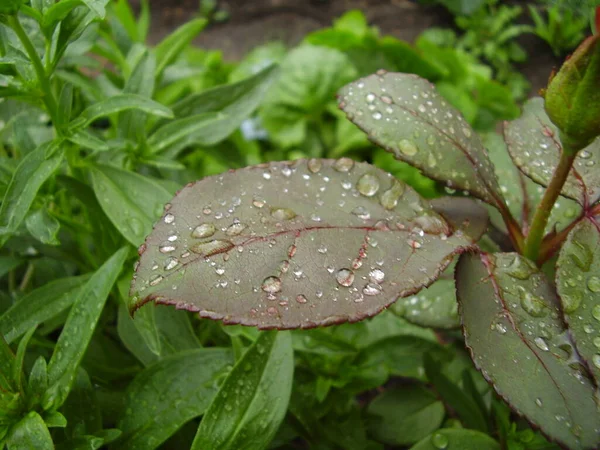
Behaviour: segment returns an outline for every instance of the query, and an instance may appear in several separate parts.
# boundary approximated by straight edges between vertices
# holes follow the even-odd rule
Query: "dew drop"
[[[536,296],[532,293],[526,290],[522,286],[518,286],[519,290],[520,302],[521,306],[530,316],[535,317],[544,317],[547,313],[547,306],[541,298]]]
[[[210,237],[214,234],[216,230],[215,226],[211,223],[203,223],[194,228],[194,229],[191,234],[192,239],[193,238],[205,238]]]
[[[411,141],[406,139],[404,139],[398,142],[398,146],[401,152],[406,155],[409,156],[413,156],[417,154],[418,150],[417,146]]]
[[[130,217],[127,221],[128,224],[132,232],[137,236],[141,236],[143,233],[143,225],[141,221],[136,217]]]
[[[360,177],[358,181],[356,186],[358,191],[363,195],[367,197],[371,197],[377,193],[380,187],[380,184],[378,179],[374,174],[366,173]]]
[[[595,305],[592,310],[592,315],[596,320],[600,321],[600,305]]]
[[[236,236],[242,233],[247,227],[247,225],[243,223],[237,222],[235,222],[229,226],[226,230],[225,233],[229,236]]]
[[[367,220],[370,219],[370,213],[362,206],[358,206],[352,210],[352,214],[363,220]]]
[[[600,337],[595,337],[593,340],[593,344],[598,348],[600,348]]]
[[[543,338],[539,337],[535,337],[534,341],[537,347],[544,351],[548,351],[549,349],[549,348],[546,342]]]
[[[437,432],[432,435],[431,441],[433,446],[438,449],[442,450],[447,448],[449,443],[448,438],[444,435],[438,432]]]
[[[344,157],[339,159],[334,163],[334,169],[338,171],[339,172],[349,172],[352,168],[354,166],[354,162],[353,160],[349,158]]]
[[[369,272],[369,274],[370,280],[374,283],[380,283],[384,280],[385,276],[385,273],[380,269],[374,269]]]
[[[175,218],[175,217],[173,214],[169,213],[165,215],[163,220],[164,220],[165,223],[170,224],[174,222]]]
[[[600,278],[595,276],[593,276],[589,278],[587,282],[587,286],[590,291],[595,293],[600,292]]]
[[[536,398],[535,402],[538,407],[542,407],[543,405],[542,400],[540,398]]]
[[[336,274],[336,279],[338,283],[342,286],[348,287],[352,285],[354,281],[355,276],[353,271],[349,269],[345,268],[339,270]]]
[[[261,289],[265,292],[272,294],[276,293],[281,291],[282,284],[281,280],[277,277],[273,276],[271,276],[264,279],[261,285]]]
[[[271,216],[277,220],[288,220],[292,219],[296,217],[296,213],[292,210],[288,208],[273,207],[272,209],[271,207]]]
[[[164,268],[166,270],[171,270],[178,266],[179,265],[179,261],[174,257],[170,257],[165,261]]]
[[[496,323],[494,327],[500,334],[505,334],[507,331],[507,329],[505,325],[501,323]]]
[[[362,293],[368,296],[373,296],[377,295],[381,293],[381,286],[375,283],[369,283],[363,288]]]
[[[257,208],[261,208],[264,207],[265,203],[266,202],[262,199],[257,197],[255,197],[252,202],[252,205]]]
[[[514,278],[521,280],[526,280],[530,278],[532,274],[536,273],[536,268],[531,265],[524,257],[516,256],[510,265],[505,270],[508,275]]]
[[[173,243],[169,242],[165,242],[159,246],[159,251],[164,254],[172,252],[176,250],[176,246]]]
[[[369,103],[373,103],[375,100],[376,96],[372,93],[368,93],[365,97],[365,100]]]
[[[600,354],[596,354],[592,357],[592,361],[595,367],[600,368]]]
[[[382,118],[382,114],[378,111],[374,111],[376,112],[373,112],[372,116],[374,120],[380,120]]]
[[[308,300],[307,299],[303,294],[300,294],[296,296],[296,301],[301,304],[303,304],[307,303]]]
[[[220,253],[225,253],[235,246],[231,241],[225,240],[211,240],[209,241],[201,242],[196,244],[190,248],[191,251],[197,254],[205,256],[209,256]]]
[[[319,172],[322,166],[322,163],[320,159],[313,158],[308,161],[307,165],[310,172],[315,173]]]
[[[380,200],[381,205],[386,209],[390,210],[394,208],[398,203],[399,198],[401,197],[404,192],[405,188],[404,184],[398,180],[394,179],[391,187],[382,194]]]
[[[155,286],[159,284],[163,279],[163,276],[159,275],[155,275],[150,279],[149,284],[151,286]]]

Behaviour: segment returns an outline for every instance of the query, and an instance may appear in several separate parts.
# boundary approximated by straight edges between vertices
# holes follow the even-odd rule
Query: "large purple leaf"
[[[265,328],[306,328],[361,319],[375,315],[399,297],[409,295],[434,281],[455,255],[473,247],[472,239],[460,230],[455,232],[415,191],[390,175],[370,165],[344,158],[339,160],[314,160],[265,164],[206,178],[183,188],[166,208],[165,213],[140,249],[141,258],[131,288],[131,311],[151,300],[199,312],[203,317]]]
[[[505,138],[509,151],[514,162],[520,170],[535,182],[545,187],[549,184],[559,159],[562,148],[557,127],[550,121],[544,109],[544,102],[542,98],[536,97],[525,103],[522,116],[516,120],[505,124]],[[600,139],[596,139],[586,148],[579,152],[571,172],[562,190],[562,194],[577,201],[583,206],[592,205],[600,199],[600,171],[597,167],[600,163]]]
[[[597,384],[600,380],[600,226],[595,219],[590,217],[579,222],[569,234],[567,239],[562,248],[557,261],[556,282],[566,320],[581,356],[585,359],[596,380]]]
[[[368,134],[370,140],[391,152],[399,159],[419,168],[429,177],[446,183],[449,187],[468,191],[476,197],[496,206],[503,207],[503,199],[490,161],[479,136],[472,129],[459,112],[445,101],[430,82],[415,75],[382,71],[358,80],[344,87],[339,94],[339,105],[351,120]]]
[[[533,263],[514,253],[484,254],[461,256],[456,269],[457,294],[466,342],[476,366],[495,389],[518,413],[523,415],[535,426],[540,428],[547,436],[572,449],[596,448],[600,443],[600,418],[595,399],[596,389],[580,359],[560,318],[559,302],[555,290]]]

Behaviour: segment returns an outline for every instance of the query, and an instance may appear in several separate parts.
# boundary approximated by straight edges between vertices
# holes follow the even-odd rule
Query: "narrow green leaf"
[[[56,144],[48,143],[40,146],[35,150],[25,156],[17,168],[6,191],[0,210],[0,244],[4,243],[12,233],[16,231],[23,221],[41,186],[60,166],[63,156],[61,150],[49,158],[45,158],[47,150]]]
[[[35,325],[25,334],[19,343],[12,370],[13,378],[14,382],[20,392],[23,388],[23,365],[25,354],[28,344],[36,329]]]
[[[150,178],[131,172],[104,165],[95,165],[91,170],[93,188],[97,198],[104,211],[114,225],[133,245],[138,246],[144,241],[144,237],[152,231],[152,224],[161,213],[163,209],[163,205],[167,203],[172,196],[169,192]]]
[[[111,147],[104,141],[97,137],[88,130],[84,129],[80,129],[67,138],[68,140],[81,147],[100,152],[110,150]]]
[[[60,123],[60,125],[66,124],[70,121],[73,101],[73,85],[69,83],[65,83],[61,91],[59,99],[58,112]]]
[[[476,366],[499,394],[514,409],[547,436],[567,447],[575,449],[594,448],[600,444],[600,419],[595,400],[596,390],[585,367],[576,352],[568,331],[563,324],[555,289],[533,263],[516,254],[507,253],[477,255],[462,255],[456,269],[457,293],[466,342]]]
[[[501,450],[500,444],[486,434],[476,431],[464,429],[440,429],[422,440],[411,448],[411,450]]]
[[[82,288],[74,303],[58,340],[48,367],[49,388],[43,405],[50,405],[55,409],[62,405],[68,394],[76,375],[79,364],[85,352],[110,291],[123,267],[129,248],[125,247],[118,251],[110,258],[96,271]]]
[[[208,21],[203,18],[196,18],[186,23],[178,28],[159,43],[155,48],[155,52],[157,64],[156,71],[156,77],[160,77],[164,69],[176,59],[180,54],[202,30],[207,25]]]
[[[193,135],[193,139],[201,142],[207,140],[214,139],[214,137],[210,137],[214,131],[214,125],[219,126],[226,116],[221,113],[203,113],[180,119],[174,120],[157,129],[148,139],[147,144],[150,148],[152,152],[159,152],[178,141]]]
[[[134,109],[146,112],[146,113],[162,117],[169,118],[173,118],[173,113],[170,109],[163,105],[150,99],[134,94],[119,94],[97,103],[89,107],[82,112],[78,118],[73,120],[70,125],[72,129],[84,128],[99,118],[123,111]]]
[[[59,245],[58,234],[60,227],[58,220],[49,214],[46,208],[41,208],[29,215],[26,220],[25,223],[27,229],[32,236],[43,244],[52,245]]]
[[[124,434],[114,446],[115,450],[151,450],[157,448],[187,422],[203,414],[206,410],[217,391],[215,380],[233,361],[230,351],[225,349],[212,348],[185,351],[168,357],[152,365],[137,375],[128,387],[123,406],[124,413],[117,424]]]
[[[50,433],[41,416],[36,411],[31,411],[19,422],[13,426],[6,442],[8,450],[54,450],[54,445]]]
[[[586,360],[597,384],[600,380],[600,224],[591,216],[580,221],[571,231],[562,247],[557,261],[556,284],[567,323],[580,355]]]
[[[339,106],[355,124],[368,134],[371,140],[393,154],[399,159],[419,168],[426,176],[445,183],[450,187],[468,191],[474,196],[496,206],[504,202],[492,165],[480,138],[457,110],[447,104],[431,83],[414,75],[382,72],[356,81],[343,88],[339,94]]]
[[[248,449],[257,450],[266,449],[273,438],[285,415],[291,393],[294,366],[291,336],[288,332],[267,331],[262,333],[236,364],[221,386],[204,416],[192,445],[192,450],[200,450],[211,448],[215,450],[237,450]]]
[[[15,360],[15,356],[4,337],[0,336],[0,391],[16,391],[17,387],[12,376],[12,372]]]
[[[132,41],[143,42],[144,40],[139,37],[138,33],[137,24],[131,6],[127,0],[118,0],[115,2],[113,2],[113,10],[115,15],[126,31],[129,37]]]
[[[71,439],[78,436],[95,434],[102,429],[102,413],[95,390],[86,371],[81,368],[79,368],[70,393],[61,410],[67,421],[67,427],[64,433]]]
[[[44,12],[41,24],[42,29],[47,37],[51,35],[58,22],[62,20],[75,8],[82,5],[82,0],[62,0],[55,3]]]
[[[39,400],[48,387],[47,370],[47,364],[45,359],[43,356],[39,356],[36,360],[30,372],[28,381],[27,392],[28,399],[31,404],[38,404]]]
[[[58,315],[72,305],[79,293],[81,287],[88,278],[85,274],[84,276],[64,278],[53,281],[31,292],[12,305],[0,318],[0,332],[9,343],[15,340],[31,328]]]

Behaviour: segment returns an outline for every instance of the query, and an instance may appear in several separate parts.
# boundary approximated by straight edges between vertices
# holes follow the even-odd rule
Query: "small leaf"
[[[165,68],[175,60],[180,54],[202,30],[207,25],[208,21],[203,18],[196,18],[186,23],[178,28],[159,43],[155,48],[155,52],[157,65],[156,70],[156,77],[160,76]]]
[[[463,233],[452,234],[447,223],[414,191],[388,174],[365,163],[356,163],[347,158],[338,160],[315,160],[257,166],[208,178],[187,186],[167,205],[165,213],[140,249],[141,259],[132,283],[130,310],[152,300],[199,312],[203,317],[265,328],[311,328],[316,326],[358,320],[375,315],[399,297],[409,295],[430,284],[456,254],[472,247],[471,240]]]
[[[114,449],[151,450],[158,447],[186,423],[205,412],[217,391],[217,387],[214,381],[233,361],[229,350],[213,348],[189,350],[168,357],[140,372],[128,387],[122,410],[125,411],[117,424],[123,433],[120,439],[114,445]]]
[[[149,234],[156,216],[162,211],[164,204],[172,197],[169,192],[150,178],[128,171],[105,165],[95,165],[91,171],[93,189],[102,208],[111,221],[127,240],[137,247],[142,243],[145,235]]]
[[[31,411],[19,422],[13,426],[6,442],[8,450],[34,449],[37,450],[54,450],[54,445],[50,433],[41,416],[36,411]]]
[[[600,379],[600,227],[593,217],[589,217],[579,222],[571,231],[561,249],[557,262],[556,283],[562,306],[569,329],[580,355],[585,359],[597,383]]]
[[[87,348],[103,308],[111,289],[123,267],[129,249],[125,247],[118,251],[103,264],[91,277],[79,292],[56,344],[52,357],[48,365],[48,372],[49,388],[45,395],[44,404],[46,410],[50,406],[56,410],[65,401],[76,375],[77,370]]]
[[[534,98],[526,102],[523,108],[523,113],[520,119],[505,124],[505,138],[511,156],[515,164],[523,173],[542,186],[547,187],[557,166],[562,149],[558,130],[548,117],[544,109],[544,101],[540,98]],[[561,193],[565,196],[575,200],[584,206],[593,204],[600,199],[600,172],[598,168],[600,161],[600,139],[596,139],[587,147],[579,152]]]
[[[119,94],[94,104],[90,106],[81,113],[78,118],[73,120],[69,126],[73,129],[85,128],[97,119],[106,116],[131,109],[143,111],[149,114],[161,117],[169,118],[173,118],[173,112],[168,108],[159,103],[147,98],[134,94]]]
[[[194,135],[194,139],[203,139],[198,135],[202,130],[207,136],[213,132],[214,125],[223,120],[225,116],[223,114],[209,113],[202,113],[195,115],[175,120],[169,122],[155,131],[148,139],[147,144],[150,148],[152,152],[159,152],[178,141]]]
[[[34,290],[13,304],[0,318],[0,334],[4,335],[5,339],[10,343],[22,335],[31,328],[53,318],[72,305],[79,293],[81,286],[89,279],[88,275],[55,280]]]
[[[596,448],[600,442],[600,420],[595,401],[595,388],[579,359],[568,333],[563,324],[555,291],[535,265],[517,254],[501,253],[493,255],[484,253],[479,255],[462,255],[456,269],[457,292],[466,342],[476,366],[495,389],[518,413],[523,415],[550,438],[570,448]]]
[[[110,146],[104,141],[97,137],[88,130],[80,129],[67,138],[68,140],[81,147],[101,152],[110,150]]]
[[[191,450],[201,450],[210,448],[222,450],[254,449],[258,450],[267,448],[284,418],[291,393],[294,365],[291,335],[287,332],[268,331],[262,333],[255,342],[238,361],[221,386],[204,416],[192,445]]]
[[[440,427],[445,415],[444,405],[429,391],[419,386],[406,386],[385,391],[377,396],[369,405],[367,412],[369,416],[369,431],[377,440],[390,445],[410,445],[420,440]]]
[[[458,111],[449,105],[437,92],[431,83],[414,75],[382,72],[358,80],[344,87],[339,94],[340,107],[354,123],[367,133],[372,141],[393,153],[395,157],[420,169],[426,176],[448,184],[452,188],[464,190],[495,206],[503,205],[503,200],[493,168],[481,140]]]
[[[57,219],[50,215],[46,209],[42,208],[29,215],[25,222],[27,229],[32,236],[44,244],[51,245],[59,245],[60,243],[57,236],[60,229],[60,225]]]
[[[9,236],[16,231],[23,221],[41,186],[58,168],[61,164],[63,155],[60,151],[47,159],[46,152],[56,143],[48,143],[42,145],[24,157],[17,168],[6,191],[0,210],[0,244],[6,242]]]
[[[411,450],[500,450],[501,448],[498,442],[493,439],[486,434],[478,431],[463,429],[440,429],[422,440],[411,448]]]

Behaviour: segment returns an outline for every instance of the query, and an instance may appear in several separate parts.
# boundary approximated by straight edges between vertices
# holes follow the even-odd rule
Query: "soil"
[[[365,12],[370,24],[377,26],[383,33],[411,42],[425,29],[436,26],[451,27],[453,22],[452,16],[443,8],[423,5],[414,0],[255,0],[251,1],[235,0],[222,0],[217,2],[219,9],[229,13],[229,19],[221,23],[213,23],[194,41],[197,45],[209,49],[221,49],[227,60],[238,60],[256,46],[276,39],[290,45],[297,44],[308,32],[331,25],[331,21],[351,9],[359,9]],[[198,12],[199,0],[150,0],[152,19],[150,42],[156,42],[178,26],[186,22]],[[520,38],[520,43],[527,49],[529,60],[519,68],[532,84],[532,96],[545,85],[549,74],[553,67],[560,64],[545,43],[530,34]],[[132,0],[133,6],[137,7],[138,0]]]

